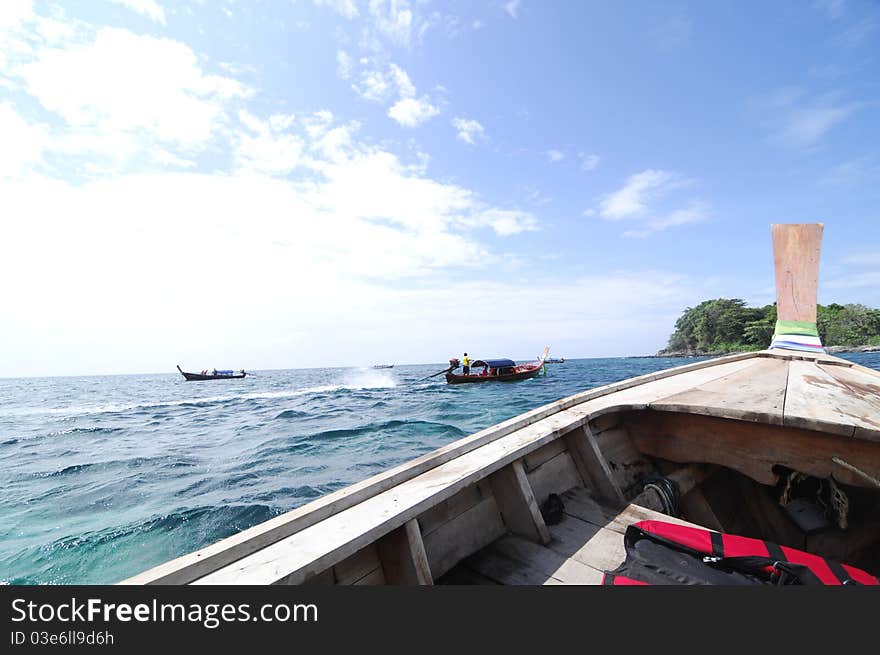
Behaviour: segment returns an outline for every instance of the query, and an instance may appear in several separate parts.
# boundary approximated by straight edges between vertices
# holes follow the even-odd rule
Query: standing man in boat
[[[470,360],[466,351],[463,355],[462,363],[463,369],[463,374],[467,376],[470,372]]]

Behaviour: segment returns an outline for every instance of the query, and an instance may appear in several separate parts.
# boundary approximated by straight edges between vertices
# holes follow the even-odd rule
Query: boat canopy
[[[515,362],[510,359],[487,359],[483,360],[476,360],[472,362],[471,367],[480,367],[487,366],[493,368],[503,368],[516,366]]]

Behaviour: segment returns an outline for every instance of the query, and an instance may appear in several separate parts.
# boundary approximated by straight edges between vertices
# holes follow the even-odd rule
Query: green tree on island
[[[674,331],[669,339],[667,347],[663,352],[704,353],[732,352],[764,349],[768,347],[773,337],[777,315],[775,303],[761,307],[748,307],[742,299],[729,299],[721,298],[702,302],[695,307],[686,309],[676,322]],[[817,326],[822,343],[826,346],[842,346],[849,347],[873,345],[880,345],[880,310],[870,308],[860,304],[831,304],[826,306],[817,305]]]

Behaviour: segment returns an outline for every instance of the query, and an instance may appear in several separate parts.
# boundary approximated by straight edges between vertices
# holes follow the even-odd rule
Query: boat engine
[[[460,365],[460,360],[457,358],[452,358],[449,360],[450,370],[454,370],[456,368]]]

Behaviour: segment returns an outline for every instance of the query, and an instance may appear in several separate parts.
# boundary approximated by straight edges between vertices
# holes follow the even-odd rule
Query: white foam
[[[362,370],[348,375],[342,384],[323,385],[291,390],[270,391],[221,396],[201,397],[194,397],[182,399],[141,403],[110,405],[78,406],[59,408],[23,408],[0,411],[0,416],[17,416],[46,414],[55,415],[87,415],[113,413],[144,409],[180,406],[190,404],[224,402],[234,400],[289,398],[318,393],[323,393],[341,390],[358,390],[380,388],[396,388],[396,382],[389,373]]]

